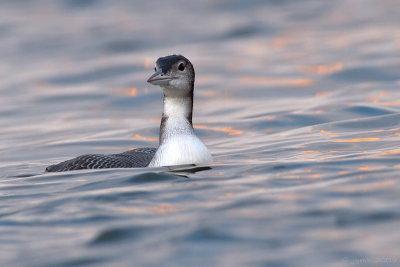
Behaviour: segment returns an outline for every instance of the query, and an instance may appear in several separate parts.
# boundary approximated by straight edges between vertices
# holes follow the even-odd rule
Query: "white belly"
[[[197,136],[193,135],[176,135],[178,136],[171,137],[164,143],[158,148],[154,157],[150,163],[148,167],[173,166],[177,165],[200,164],[208,164],[212,162],[212,157],[207,148]]]

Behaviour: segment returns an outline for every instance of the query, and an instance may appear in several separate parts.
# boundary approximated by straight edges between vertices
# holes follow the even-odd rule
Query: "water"
[[[2,266],[357,266],[398,266],[400,261],[399,203],[400,137],[400,20],[396,1],[352,0],[326,1],[158,1],[10,1],[1,1],[0,16],[0,129],[0,261]],[[209,167],[170,173],[167,168],[91,170],[61,173],[43,173],[46,166],[84,153],[117,153],[133,147],[156,146],[162,97],[161,90],[146,83],[156,58],[174,53],[183,54],[193,62],[197,72],[194,120],[196,131],[212,151],[216,162]]]

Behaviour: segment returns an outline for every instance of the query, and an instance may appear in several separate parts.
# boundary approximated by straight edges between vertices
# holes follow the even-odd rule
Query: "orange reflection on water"
[[[134,137],[137,139],[150,142],[157,142],[158,140],[159,139],[149,137],[145,137],[138,133],[133,135],[135,136]]]
[[[369,98],[368,96],[368,100],[376,104],[386,106],[395,106],[400,105],[400,101],[383,101],[380,99],[379,98],[370,96]]]
[[[299,87],[310,86],[314,84],[314,80],[309,78],[299,78],[295,79],[285,78],[272,78],[257,76],[243,76],[238,78],[239,83],[247,85],[266,86],[280,86],[295,87]]]
[[[343,35],[336,35],[338,36],[334,36],[334,38],[331,38],[330,43],[332,43],[333,46],[339,49],[345,48],[349,46],[349,38],[347,36]]]
[[[388,132],[400,130],[398,128],[395,128],[391,129],[383,129],[371,131],[377,133],[384,132]]]
[[[325,130],[321,130],[318,132],[325,134],[326,134],[332,137],[339,136],[338,134],[334,134],[330,131]]]
[[[329,91],[319,91],[321,92],[316,92],[314,95],[314,97],[320,97],[325,96],[331,94],[331,92]]]
[[[144,58],[143,61],[143,67],[145,68],[149,68],[153,66],[154,66],[154,59],[148,58]]]
[[[302,154],[307,154],[307,157],[299,157],[299,160],[306,160],[304,161],[312,160],[325,161],[329,161],[330,158],[328,157],[333,153],[341,153],[341,151],[335,150],[320,151],[310,150],[303,150],[299,152]],[[310,177],[313,178],[319,178],[317,177]]]
[[[169,213],[176,212],[177,210],[177,209],[174,205],[167,203],[162,203],[158,205],[151,208],[151,210],[155,213],[163,214],[164,213]]]
[[[216,90],[201,90],[200,94],[203,96],[212,97],[216,96],[220,94],[220,92]]]
[[[226,193],[218,197],[218,199],[225,199],[233,197],[234,194],[230,192]]]
[[[380,97],[389,97],[389,92],[385,91],[380,91],[379,94]]]
[[[270,48],[268,46],[265,42],[255,42],[251,43],[250,42],[247,46],[246,44],[246,48],[244,51],[246,54],[254,57],[255,56],[262,56],[266,54]]]
[[[206,125],[197,124],[199,125],[195,125],[192,127],[199,129],[209,129],[211,128]]]
[[[325,130],[320,130],[320,133],[330,134],[333,132]]]
[[[286,193],[278,195],[277,194],[277,199],[287,201],[293,201],[298,200],[303,198],[303,195],[301,195],[293,193]]]
[[[205,125],[194,125],[194,128],[199,129],[206,129],[221,132],[227,132],[229,136],[230,135],[240,135],[244,133],[244,131],[240,130],[234,129],[231,127],[212,127]]]
[[[232,129],[232,127],[226,127],[222,128],[217,128],[217,131],[226,132],[229,134],[227,135],[239,135],[243,134],[243,131],[241,130]]]
[[[306,176],[308,177],[306,178],[317,179],[322,177],[322,175],[320,174],[311,174]]]
[[[267,115],[266,120],[271,121],[271,120],[275,120],[277,117],[273,115],[269,116],[268,117]]]
[[[386,151],[379,154],[383,156],[391,155],[395,155],[400,154],[400,150],[389,150],[391,151]]]
[[[136,88],[123,88],[119,89],[114,89],[112,93],[115,95],[120,96],[125,96],[134,97],[138,95],[138,89]]]
[[[380,138],[359,138],[355,139],[341,140],[336,140],[331,142],[344,143],[356,143],[361,142],[378,141],[382,139]]]
[[[359,167],[358,170],[363,171],[370,171],[376,169],[374,167],[367,165],[366,165]]]
[[[305,151],[301,151],[301,153],[306,153],[304,154],[313,153],[322,153],[322,152],[310,150],[303,150]]]
[[[126,90],[128,96],[137,96],[138,92],[137,88],[130,88]]]
[[[293,42],[293,38],[288,36],[282,36],[275,38],[272,42],[272,44],[273,48],[280,49],[284,48],[285,47],[289,44]]]
[[[155,123],[160,123],[160,117],[152,117],[148,120]]]
[[[336,62],[331,64],[325,65],[320,65],[308,66],[304,66],[300,67],[300,71],[304,72],[302,73],[318,74],[323,75],[328,74],[339,71],[343,69],[343,63],[341,62]]]

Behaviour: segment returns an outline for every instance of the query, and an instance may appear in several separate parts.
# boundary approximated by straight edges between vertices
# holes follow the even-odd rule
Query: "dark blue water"
[[[56,0],[8,1],[0,3],[0,258],[0,266],[388,266],[398,266],[400,262],[400,32],[397,0],[286,1],[97,1]],[[86,153],[118,153],[134,147],[157,146],[158,131],[162,97],[162,90],[146,83],[156,58],[175,53],[184,54],[196,67],[196,83],[194,121],[196,131],[212,152],[215,162],[209,167],[170,172],[167,168],[90,170],[60,173],[43,173],[46,166]]]

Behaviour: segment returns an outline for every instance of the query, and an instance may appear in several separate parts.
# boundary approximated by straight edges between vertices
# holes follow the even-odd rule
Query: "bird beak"
[[[155,85],[164,86],[169,85],[169,83],[172,79],[173,81],[173,77],[172,77],[168,75],[163,73],[161,69],[160,69],[148,78],[147,82],[152,84]]]

